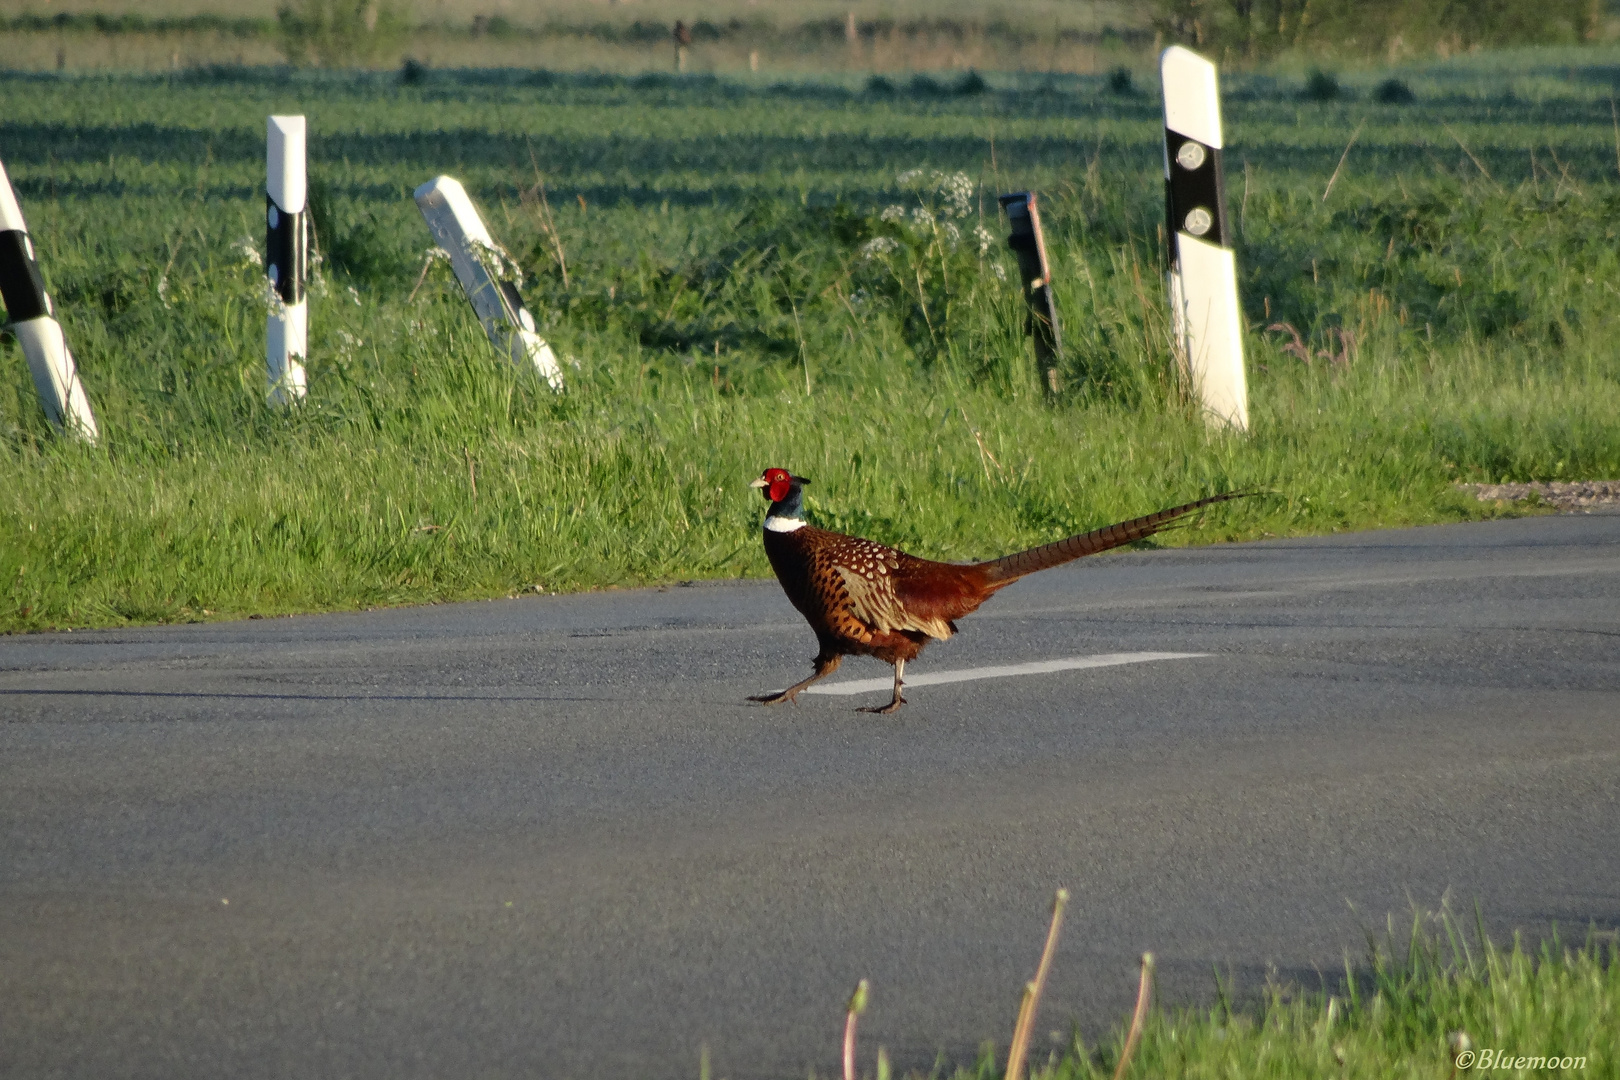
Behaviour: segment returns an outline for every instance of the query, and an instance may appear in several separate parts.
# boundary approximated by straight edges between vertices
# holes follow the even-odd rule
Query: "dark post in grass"
[[[21,208],[4,168],[0,163],[0,289],[9,322],[8,327],[24,351],[41,405],[49,419],[58,429],[93,443],[99,438],[96,424],[74,363],[41,276]]]
[[[687,54],[692,41],[691,33],[682,20],[677,19],[674,25],[672,33],[675,50],[675,65],[677,73],[684,73],[687,65]]]
[[[1037,195],[1033,190],[1000,196],[999,201],[1009,220],[1008,246],[1017,254],[1023,290],[1029,310],[1027,331],[1034,340],[1037,362],[1044,372],[1049,392],[1058,392],[1058,368],[1062,358],[1061,328],[1050,282],[1050,273],[1038,208]]]
[[[1213,63],[1178,45],[1162,53],[1161,66],[1165,116],[1165,181],[1167,216],[1167,275],[1177,359],[1209,422],[1242,430],[1248,426],[1241,315],[1238,303],[1232,236],[1226,216],[1222,171],[1222,134],[1216,73]]]

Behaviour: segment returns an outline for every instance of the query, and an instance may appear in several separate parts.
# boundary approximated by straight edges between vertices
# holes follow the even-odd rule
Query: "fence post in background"
[[[308,313],[306,290],[308,251],[306,162],[306,124],[304,116],[269,116],[267,130],[266,272],[271,289],[267,334],[267,358],[270,402],[283,405],[304,398],[308,379],[302,362],[307,355]]]
[[[537,335],[533,318],[520,295],[521,272],[515,262],[494,242],[461,183],[445,175],[421,185],[413,194],[433,238],[446,253],[470,303],[495,348],[520,365],[531,364],[555,391],[563,390],[563,378],[556,358],[550,346]]]
[[[1057,394],[1059,369],[1063,354],[1060,324],[1050,281],[1050,272],[1038,208],[1037,195],[1033,190],[1000,196],[998,200],[1009,220],[1008,246],[1017,254],[1023,290],[1030,313],[1026,330],[1034,340],[1037,362],[1050,393]]]
[[[1222,166],[1222,135],[1215,65],[1181,46],[1171,46],[1160,56],[1164,99],[1168,269],[1167,277],[1177,360],[1208,421],[1241,430],[1248,428],[1247,397],[1243,350],[1243,323],[1237,295],[1235,259],[1225,206]]]
[[[61,431],[93,443],[98,440],[98,430],[75,365],[42,280],[23,214],[4,166],[0,162],[0,291],[13,333],[24,351],[41,404],[49,420]]]

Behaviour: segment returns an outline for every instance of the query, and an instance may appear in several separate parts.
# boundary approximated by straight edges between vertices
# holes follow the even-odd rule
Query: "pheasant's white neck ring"
[[[786,533],[793,532],[806,527],[806,522],[801,519],[777,516],[769,516],[765,519],[764,526],[767,531]]]

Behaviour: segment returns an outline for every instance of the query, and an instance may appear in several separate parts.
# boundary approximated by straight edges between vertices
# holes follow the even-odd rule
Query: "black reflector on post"
[[[9,320],[13,322],[22,322],[50,314],[42,277],[34,257],[31,243],[26,232],[19,229],[7,229],[0,233],[0,292]]]
[[[270,282],[285,304],[296,304],[305,300],[308,259],[307,225],[305,212],[287,212],[277,206],[274,199],[267,196],[266,272]]]
[[[1226,220],[1221,148],[1208,146],[1191,137],[1166,128],[1166,156],[1170,164],[1166,185],[1169,220],[1175,226],[1170,232],[1184,231],[1207,242],[1225,247],[1230,246]]]

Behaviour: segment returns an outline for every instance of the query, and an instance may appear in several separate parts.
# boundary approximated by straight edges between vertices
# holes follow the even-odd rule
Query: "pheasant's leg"
[[[797,695],[807,687],[836,670],[841,662],[841,656],[835,654],[830,656],[820,654],[814,659],[815,671],[810,677],[780,692],[775,693],[750,696],[748,700],[768,705],[789,701],[795,703]]]
[[[895,670],[893,696],[891,702],[885,706],[879,707],[863,707],[857,711],[861,711],[887,715],[894,712],[906,701],[901,694],[901,689],[903,682],[904,658],[895,662]]]

